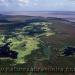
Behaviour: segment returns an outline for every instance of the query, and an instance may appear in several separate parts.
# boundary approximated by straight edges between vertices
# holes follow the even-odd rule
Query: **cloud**
[[[0,0],[0,2],[5,2],[5,0]]]
[[[74,11],[75,9],[74,10],[75,5],[75,1],[74,3],[75,0],[62,0],[63,1],[59,0],[0,0],[0,10],[6,9],[10,10],[9,9],[13,10],[11,9],[16,10],[47,10],[56,9],[54,10],[59,9],[59,10],[62,9],[60,10],[65,9],[71,10],[69,8],[73,9]]]
[[[9,4],[8,0],[0,0],[0,5],[3,6],[8,6]]]
[[[18,0],[19,2],[24,3],[29,3],[29,0]]]
[[[0,4],[3,3],[1,4],[6,3],[10,3],[11,4],[16,2],[18,5],[18,3],[23,4],[27,4],[31,1],[29,0],[0,0]]]
[[[30,0],[17,0],[17,4],[22,7],[25,6],[27,6],[29,4]]]

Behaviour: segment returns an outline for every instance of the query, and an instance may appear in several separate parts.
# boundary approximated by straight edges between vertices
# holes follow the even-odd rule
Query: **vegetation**
[[[22,67],[23,63],[27,63],[26,64],[30,62],[31,66],[35,66],[35,64],[39,64],[41,63],[44,67],[44,63],[42,62],[46,62],[46,66],[53,65],[60,65],[60,66],[64,65],[64,61],[66,66],[68,62],[70,66],[71,65],[75,63],[73,62],[71,63],[70,61],[72,57],[70,59],[65,57],[66,56],[62,56],[62,53],[65,47],[71,46],[75,47],[75,38],[74,33],[75,35],[75,29],[74,27],[75,26],[69,25],[74,23],[64,21],[56,18],[54,19],[53,17],[52,19],[48,18],[37,18],[39,19],[24,20],[27,22],[21,23],[17,23],[13,25],[14,24],[12,24],[7,27],[6,25],[7,30],[6,31],[8,32],[3,32],[3,35],[1,32],[0,37],[0,46],[1,46],[10,41],[11,42],[13,42],[10,45],[10,49],[14,51],[18,52],[18,58],[15,60],[14,60],[17,65],[19,65],[19,63]],[[10,30],[8,30],[9,28],[10,26]],[[75,59],[74,56],[73,59]]]
[[[38,37],[45,35],[43,36],[54,35],[54,32],[50,31],[52,30],[48,28],[48,24],[50,23],[47,22],[34,22],[36,23],[31,23],[28,25],[19,30],[19,33],[17,28],[16,30],[13,34],[13,31],[11,35],[6,35],[5,38],[2,38],[5,36],[1,36],[1,40],[0,38],[1,42],[2,45],[3,41],[4,40],[6,40],[3,42],[7,43],[5,42],[11,42],[10,47],[10,49],[15,51],[18,52],[18,58],[16,59],[16,63],[25,63],[25,58],[24,60],[25,56],[26,56],[31,54],[32,52],[33,51],[41,48],[42,44],[41,46],[37,45],[41,43],[40,40],[40,38]],[[46,52],[45,54],[47,55]]]

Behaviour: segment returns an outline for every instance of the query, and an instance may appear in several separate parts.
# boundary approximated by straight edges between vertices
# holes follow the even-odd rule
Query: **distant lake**
[[[21,15],[34,16],[38,16],[47,17],[51,17],[64,18],[71,21],[75,22],[75,11],[15,11],[13,12],[4,12],[4,14],[13,15]]]

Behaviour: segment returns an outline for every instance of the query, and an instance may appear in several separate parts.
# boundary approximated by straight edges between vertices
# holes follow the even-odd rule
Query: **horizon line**
[[[55,12],[53,11],[61,12],[65,12],[63,11],[68,12],[75,12],[75,11],[73,11],[67,10],[69,11],[65,10],[54,10],[50,11],[52,10],[46,11],[40,11],[36,10],[38,11],[0,11],[1,12]]]

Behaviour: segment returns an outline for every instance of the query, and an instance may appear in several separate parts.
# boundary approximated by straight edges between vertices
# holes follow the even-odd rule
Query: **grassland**
[[[39,47],[38,48],[39,40],[38,42],[37,38],[33,37],[25,36],[27,37],[23,37],[20,41],[15,38],[10,38],[12,43],[11,42],[10,48],[13,50],[17,51],[19,53],[18,56],[17,61],[16,59],[17,63],[24,63],[25,62],[23,57],[25,57],[27,55],[31,54],[32,51],[38,49]],[[9,40],[9,39],[8,38],[8,40]]]
[[[15,32],[13,33],[15,34],[10,35],[7,39],[6,42],[10,42],[8,41],[12,42],[10,45],[10,49],[15,51],[18,52],[18,58],[16,59],[16,63],[25,63],[25,58],[24,60],[25,56],[26,56],[31,54],[32,52],[33,51],[41,48],[39,46],[40,42],[40,38],[38,37],[44,36],[48,36],[55,35],[54,31],[53,33],[52,31],[48,26],[49,23],[47,22],[34,22],[36,23],[31,23],[27,26],[26,26],[19,30],[19,33],[17,28]],[[0,38],[1,43],[2,45],[2,43],[5,38],[2,38],[5,36],[0,36],[1,40]],[[45,55],[48,55],[46,53],[48,53],[47,50],[46,52]],[[47,49],[47,48],[48,47],[44,48]]]
[[[3,43],[4,37],[3,35],[0,35],[0,45]]]

